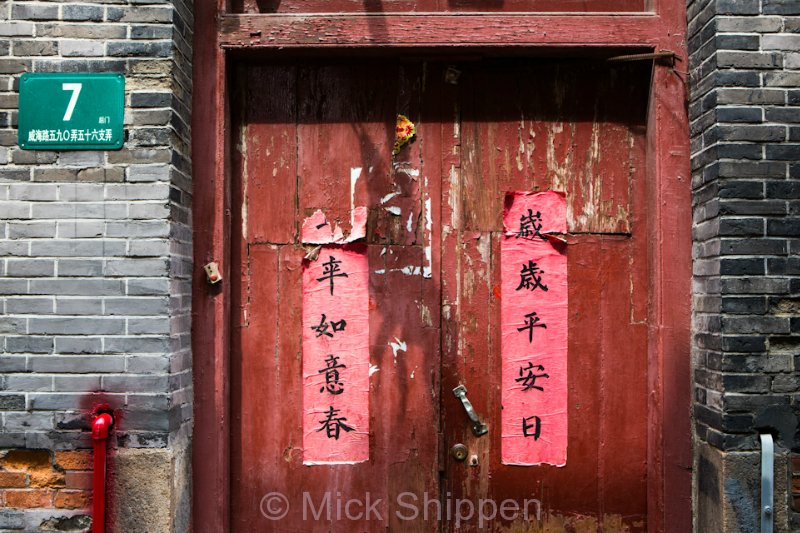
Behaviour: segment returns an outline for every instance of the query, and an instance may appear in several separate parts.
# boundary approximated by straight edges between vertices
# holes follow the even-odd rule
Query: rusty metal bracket
[[[606,59],[607,62],[623,62],[649,60],[665,62],[674,67],[675,62],[677,59],[677,55],[674,51],[663,49],[657,52],[649,53],[632,54],[615,56]]]

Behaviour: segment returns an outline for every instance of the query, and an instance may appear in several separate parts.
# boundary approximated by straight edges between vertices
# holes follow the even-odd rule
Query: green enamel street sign
[[[124,103],[124,75],[108,73],[25,73],[20,78],[18,128],[18,143],[21,148],[29,150],[43,150],[121,149],[124,141],[123,125]]]

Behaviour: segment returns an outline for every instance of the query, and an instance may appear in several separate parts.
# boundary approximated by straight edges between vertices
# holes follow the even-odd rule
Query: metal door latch
[[[460,400],[472,424],[472,429],[475,436],[480,436],[486,434],[488,431],[488,427],[483,423],[481,421],[467,397],[467,389],[461,384],[452,390],[454,394]]]

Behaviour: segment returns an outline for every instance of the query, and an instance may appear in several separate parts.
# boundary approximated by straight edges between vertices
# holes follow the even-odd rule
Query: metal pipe
[[[772,435],[768,434],[760,434],[761,448],[761,533],[773,533],[774,507],[774,445]]]
[[[94,459],[93,486],[93,506],[92,533],[104,533],[105,529],[105,504],[106,482],[106,464],[107,442],[111,428],[113,424],[113,419],[111,415],[107,413],[99,413],[94,418],[92,422],[92,432]]]

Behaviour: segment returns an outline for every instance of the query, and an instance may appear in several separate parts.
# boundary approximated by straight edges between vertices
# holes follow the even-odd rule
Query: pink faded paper
[[[532,465],[547,464],[563,467],[566,463],[568,424],[567,393],[567,298],[567,266],[564,243],[546,233],[566,233],[566,204],[564,193],[549,191],[540,193],[516,192],[507,194],[504,215],[504,232],[501,245],[501,307],[502,397],[501,462],[512,465]],[[541,281],[548,289],[519,287],[523,266],[529,266],[532,260],[540,270]],[[528,235],[520,235],[521,219],[539,212],[542,238],[531,229]],[[518,330],[526,325],[526,315],[533,312],[547,328],[532,327],[532,340],[528,330]],[[530,437],[523,434],[523,424],[527,424]],[[524,379],[531,374],[539,376],[528,380],[528,390]],[[537,422],[534,417],[538,417],[539,435],[535,437]],[[531,388],[530,384],[543,389]]]
[[[332,225],[327,219],[324,213],[318,209],[310,216],[304,219],[301,229],[301,242],[308,244],[340,244],[349,243],[365,237],[366,233],[366,226],[368,211],[366,207],[362,206],[354,208],[351,212],[351,232],[345,239],[343,231],[338,224]]]
[[[303,277],[303,463],[307,465],[320,464],[343,464],[363,462],[369,460],[369,334],[368,311],[368,261],[365,247],[358,245],[336,246],[322,246],[317,260],[304,264]],[[343,389],[341,393],[333,395],[326,387],[326,359],[332,353],[345,368],[338,368],[339,378],[335,390]],[[353,430],[340,429],[338,439],[329,436],[323,424],[331,407],[337,411],[336,418],[343,417],[341,423]],[[325,274],[325,263],[332,259],[340,261],[338,273],[346,273],[348,277],[334,277],[332,295],[330,280]],[[322,324],[322,314],[326,314],[325,321],[330,326],[326,331],[333,336],[319,335],[313,328]],[[332,331],[330,324],[343,320],[347,321],[343,331]]]

